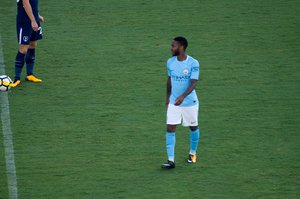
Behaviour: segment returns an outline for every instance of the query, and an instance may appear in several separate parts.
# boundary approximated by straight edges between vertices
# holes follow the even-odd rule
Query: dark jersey
[[[19,23],[23,23],[30,22],[30,20],[23,6],[23,0],[17,0],[17,22]],[[38,0],[29,0],[32,10],[34,17],[38,24],[39,24],[39,17],[38,4]]]

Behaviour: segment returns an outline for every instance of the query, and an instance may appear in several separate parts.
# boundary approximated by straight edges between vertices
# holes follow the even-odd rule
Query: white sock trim
[[[169,157],[168,160],[174,162],[174,157]]]

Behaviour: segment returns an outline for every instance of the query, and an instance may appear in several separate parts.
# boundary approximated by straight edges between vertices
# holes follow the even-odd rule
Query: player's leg
[[[189,156],[187,162],[190,163],[196,163],[196,154],[199,141],[200,136],[200,132],[198,126],[190,126],[190,147]]]
[[[162,168],[175,168],[175,154],[176,134],[176,125],[181,123],[182,119],[181,112],[181,107],[175,106],[171,104],[169,104],[167,112],[167,123],[166,142],[166,146],[168,158],[168,161],[162,165]]]
[[[29,48],[27,52],[25,61],[26,61],[27,76],[29,75],[33,75],[33,71],[35,60],[35,49],[37,45],[37,41],[31,41],[29,47]]]
[[[176,129],[176,125],[167,125],[166,140],[166,146],[168,159],[167,162],[166,162],[162,164],[162,168],[171,169],[171,168],[175,168],[175,149],[176,139],[175,135]]]
[[[168,160],[174,162],[175,160],[175,149],[176,139],[175,135],[176,129],[176,125],[167,125],[166,140],[166,146],[167,150]]]
[[[15,59],[15,77],[14,81],[11,85],[11,87],[15,87],[19,85],[21,82],[20,80],[22,71],[24,64],[25,60],[25,56],[29,47],[29,45],[19,44],[18,52]]]
[[[199,106],[197,105],[193,106],[187,107],[183,107],[183,125],[185,126],[189,126],[190,130],[190,146],[189,157],[187,161],[190,163],[196,163],[196,154],[200,136],[200,132],[198,126],[198,112]]]
[[[33,72],[34,68],[35,60],[35,50],[37,45],[37,41],[42,39],[43,38],[42,33],[42,29],[40,26],[39,29],[37,32],[32,32],[30,39],[30,45],[28,51],[26,55],[26,61],[27,73],[26,80],[29,81],[37,83],[42,82],[42,80],[36,77]],[[39,24],[38,24],[39,26],[41,25]]]
[[[15,87],[19,85],[21,82],[20,80],[22,71],[25,61],[25,56],[29,47],[31,33],[32,31],[31,24],[23,23],[17,23],[17,27],[16,25],[17,31],[17,36],[19,45],[18,50],[18,52],[15,59],[15,77],[14,81],[11,85],[11,87]]]
[[[37,78],[37,77],[33,75],[33,72],[35,60],[35,50],[37,45],[37,41],[31,41],[29,47],[28,51],[27,52],[25,60],[26,62],[27,75],[26,78],[27,81],[35,82],[37,83],[42,82],[42,80]]]

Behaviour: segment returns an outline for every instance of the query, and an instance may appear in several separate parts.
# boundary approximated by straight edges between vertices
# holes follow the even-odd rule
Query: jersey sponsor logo
[[[179,76],[173,75],[171,76],[174,81],[186,81],[190,79],[190,76],[186,75]]]
[[[23,41],[26,42],[30,39],[29,38],[28,36],[23,36]]]

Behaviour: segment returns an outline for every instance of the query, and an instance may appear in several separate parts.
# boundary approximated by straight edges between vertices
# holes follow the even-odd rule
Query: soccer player
[[[16,87],[21,83],[20,79],[24,63],[26,63],[27,75],[25,80],[37,83],[43,81],[37,78],[33,73],[34,66],[35,60],[35,49],[37,45],[38,40],[42,39],[42,29],[39,22],[44,22],[44,18],[39,14],[38,7],[38,0],[17,0],[17,33],[19,46],[15,61],[15,79],[11,86],[12,87]]]
[[[196,163],[196,152],[199,140],[200,134],[198,126],[198,99],[195,90],[196,85],[199,78],[199,62],[192,57],[186,54],[186,49],[188,46],[188,41],[183,37],[177,37],[172,41],[171,50],[173,56],[167,62],[167,68],[168,72],[166,104],[167,108],[167,121],[166,144],[168,159],[166,163],[162,164],[162,168],[170,169],[175,167],[175,155],[174,151],[175,147],[175,139],[176,125],[181,124],[190,128],[190,149],[187,161],[189,163]]]

